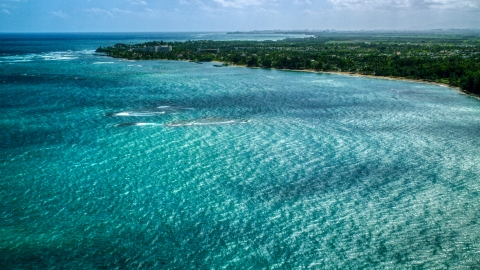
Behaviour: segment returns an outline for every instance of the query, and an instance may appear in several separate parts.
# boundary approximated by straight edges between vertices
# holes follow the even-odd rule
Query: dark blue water
[[[0,268],[5,269],[59,268],[76,269],[114,268],[169,269],[303,269],[415,268],[450,269],[477,268],[480,264],[480,154],[480,101],[451,89],[427,84],[322,74],[231,67],[217,68],[210,64],[167,61],[129,61],[97,55],[92,51],[100,46],[158,40],[218,39],[231,39],[233,35],[190,33],[149,34],[1,34],[0,43]]]
[[[162,41],[166,42],[196,40],[279,40],[287,38],[301,38],[307,36],[298,34],[228,34],[217,32],[208,32],[204,33],[192,32],[169,32],[165,33],[0,33],[0,55],[13,55],[17,54],[68,51],[94,50],[101,46],[111,46],[118,43],[131,44],[137,44],[152,41]]]

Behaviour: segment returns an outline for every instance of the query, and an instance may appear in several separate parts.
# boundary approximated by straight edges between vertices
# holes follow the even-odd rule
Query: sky
[[[0,32],[161,32],[190,31],[243,31],[280,29],[287,30],[319,29],[352,30],[374,30],[385,29],[408,30],[463,28],[473,28],[480,29],[480,0],[289,0],[117,0],[0,0]]]

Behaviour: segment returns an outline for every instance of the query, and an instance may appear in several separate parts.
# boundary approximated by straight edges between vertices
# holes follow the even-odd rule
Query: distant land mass
[[[308,34],[306,38],[289,38],[277,41],[220,41],[206,40],[169,43],[167,50],[163,41],[154,41],[134,45],[118,44],[108,47],[101,47],[96,50],[117,58],[144,60],[158,59],[185,60],[194,62],[217,61],[229,64],[253,67],[316,71],[323,72],[345,72],[351,74],[420,80],[448,85],[476,95],[480,94],[480,30],[453,30],[412,31],[392,31],[388,32],[376,31],[309,32],[293,31],[287,33]],[[277,34],[283,32],[277,31],[254,31],[247,34]],[[231,32],[231,34],[243,34],[247,32]]]
[[[227,34],[292,34],[300,34],[317,35],[321,35],[325,33],[335,33],[340,35],[353,34],[371,34],[396,35],[400,33],[410,35],[433,35],[431,34],[440,35],[448,35],[467,34],[480,35],[480,29],[444,29],[438,28],[440,29],[416,30],[407,30],[409,29],[401,30],[384,29],[370,30],[346,30],[324,29],[310,29],[288,30],[277,29],[273,30],[263,30],[241,31],[235,31],[227,32]]]

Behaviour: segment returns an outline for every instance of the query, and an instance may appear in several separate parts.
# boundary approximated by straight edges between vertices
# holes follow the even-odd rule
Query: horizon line
[[[27,34],[64,33],[96,33],[100,34],[119,33],[225,33],[223,32],[232,33],[274,32],[275,33],[283,32],[302,33],[309,32],[313,33],[324,32],[390,32],[414,32],[437,31],[479,31],[480,28],[439,28],[417,29],[397,29],[393,28],[391,29],[352,29],[348,30],[328,29],[277,29],[255,30],[195,30],[193,31],[189,30],[167,31],[0,31],[0,34]]]

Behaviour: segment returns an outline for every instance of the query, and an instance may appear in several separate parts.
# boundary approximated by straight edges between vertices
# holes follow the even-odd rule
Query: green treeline
[[[100,48],[96,52],[103,52],[112,57],[140,60],[159,59],[201,61],[219,61],[223,63],[256,67],[301,70],[332,71],[350,72],[367,75],[399,77],[445,83],[476,94],[480,94],[480,46],[477,37],[473,37],[473,42],[454,42],[442,40],[427,43],[421,42],[401,42],[393,40],[369,41],[347,40],[337,41],[319,37],[298,39],[289,39],[278,41],[197,41],[175,42],[168,43],[173,49],[168,52],[143,52],[142,48],[150,46],[166,45],[162,42],[151,42],[134,45],[118,44],[112,47]],[[204,49],[219,49],[218,53],[213,53]]]

